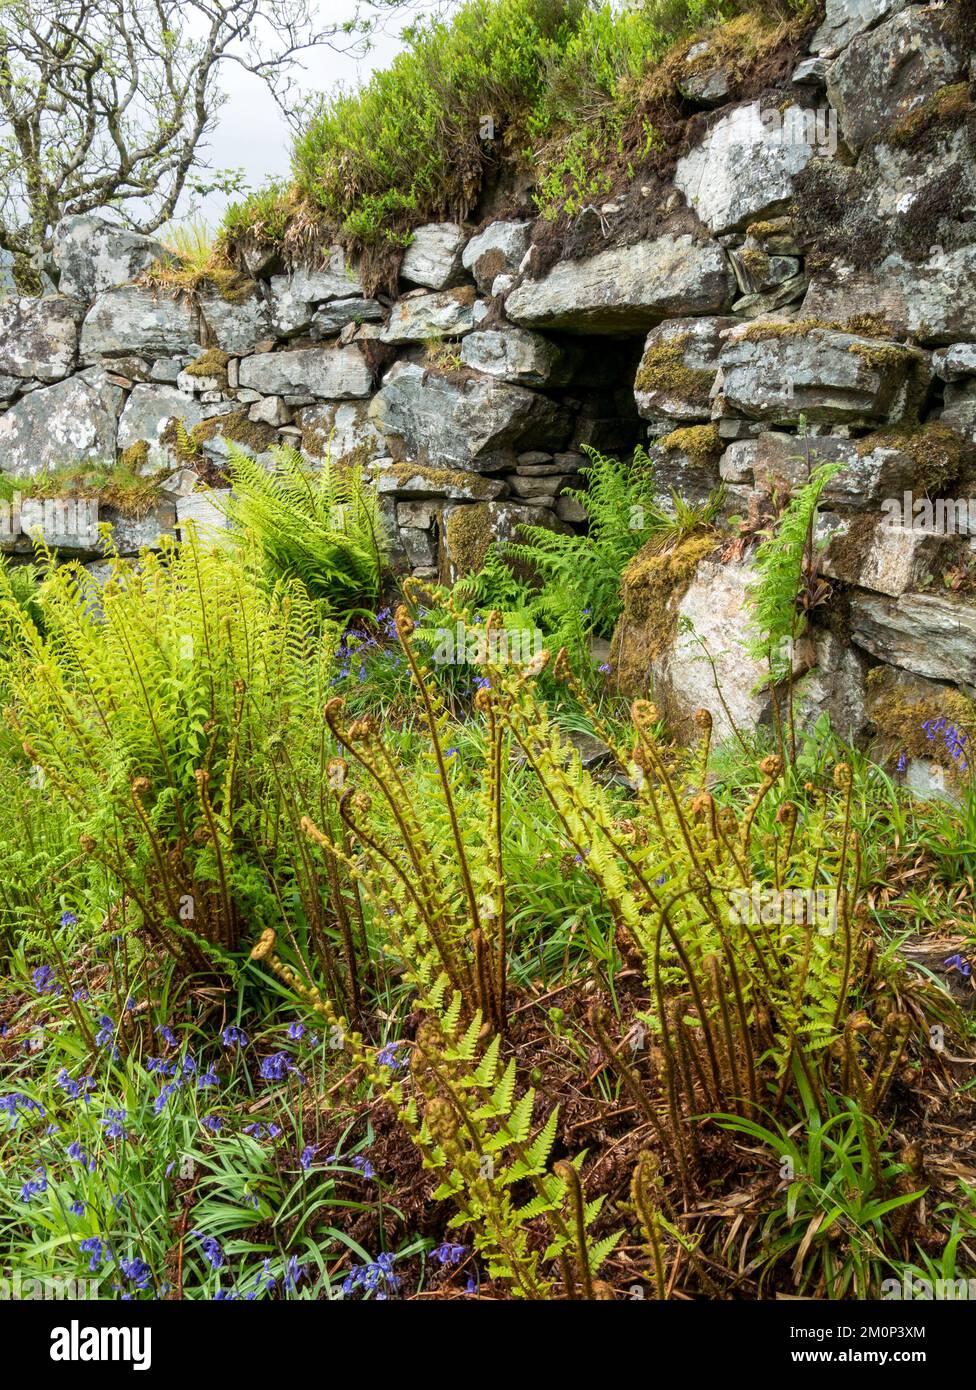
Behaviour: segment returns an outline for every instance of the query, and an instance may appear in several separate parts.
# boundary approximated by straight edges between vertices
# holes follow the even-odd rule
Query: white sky
[[[203,157],[212,169],[243,168],[248,186],[256,189],[270,176],[286,176],[290,170],[291,130],[262,81],[233,63],[223,63],[219,81],[228,98],[218,113],[216,127],[211,134]],[[403,8],[379,16],[379,27],[373,36],[373,48],[364,56],[338,52],[328,47],[312,50],[303,60],[304,71],[296,75],[303,88],[329,93],[339,86],[355,86],[377,68],[385,67],[402,46],[399,33],[419,16],[451,8],[441,0],[411,0]],[[355,12],[354,0],[317,0],[319,12],[329,22],[341,23]],[[199,214],[213,231],[229,199],[215,192],[204,201]]]

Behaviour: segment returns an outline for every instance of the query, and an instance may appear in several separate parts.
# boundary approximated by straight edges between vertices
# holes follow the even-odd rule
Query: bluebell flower
[[[80,1217],[84,1215],[86,1209],[84,1201],[76,1200],[69,1206],[69,1211],[75,1216]]]
[[[162,1037],[164,1041],[168,1046],[175,1047],[177,1044],[177,1040],[171,1028],[165,1024],[156,1026],[155,1032]]]
[[[91,1236],[82,1240],[79,1247],[82,1252],[90,1255],[89,1268],[91,1272],[97,1271],[102,1260],[111,1254],[98,1236]]]
[[[195,1229],[191,1234],[200,1241],[203,1255],[212,1268],[219,1269],[225,1262],[224,1254],[216,1238]]]
[[[77,916],[73,913],[69,911],[65,911],[60,918],[60,922],[62,926],[69,926],[76,925],[78,920]]]
[[[136,1256],[131,1259],[123,1259],[119,1261],[119,1267],[124,1276],[139,1289],[144,1289],[148,1287],[151,1274],[150,1266]]]
[[[106,1106],[106,1117],[100,1121],[108,1138],[119,1138],[125,1136],[124,1124],[127,1112],[123,1109],[114,1109]]]
[[[285,1269],[283,1281],[285,1291],[294,1291],[297,1287],[298,1282],[306,1275],[306,1267],[298,1265],[297,1257],[293,1255],[288,1258]]]
[[[311,1167],[314,1159],[315,1151],[315,1146],[309,1145],[304,1148],[300,1156],[300,1164],[303,1170],[308,1171]]]
[[[958,953],[949,957],[944,963],[945,968],[949,969],[956,970],[965,978],[969,978],[971,974],[971,965]]]
[[[295,1021],[290,1024],[287,1031],[288,1038],[295,1041],[300,1040],[306,1032],[305,1026],[302,1022]]]
[[[377,1054],[377,1061],[379,1065],[395,1069],[404,1068],[408,1063],[408,1056],[404,1054],[400,1055],[397,1051],[406,1045],[401,1041],[393,1041],[385,1044]]]
[[[459,1263],[468,1250],[467,1246],[445,1241],[431,1251],[431,1256],[443,1266],[449,1266]]]
[[[28,1205],[34,1196],[44,1193],[48,1187],[45,1169],[41,1166],[37,1168],[38,1177],[27,1181],[22,1187],[20,1197],[22,1202]]]
[[[45,994],[60,992],[60,987],[51,967],[43,964],[32,972],[32,978],[34,986],[38,993]]]
[[[236,1045],[240,1047],[247,1047],[248,1040],[246,1035],[243,1030],[236,1025],[228,1025],[223,1031],[222,1038],[223,1046],[226,1048]]]
[[[114,1037],[114,1022],[110,1015],[104,1014],[98,1019],[99,1029],[95,1037],[96,1045],[100,1047],[104,1046],[112,1042]]]
[[[72,1001],[76,1003],[88,1001],[88,991],[83,988],[77,988],[72,995]]]
[[[197,1077],[197,1088],[200,1089],[217,1086],[219,1085],[219,1078],[217,1074],[210,1069]]]
[[[78,1141],[74,1141],[67,1146],[66,1153],[67,1157],[71,1160],[83,1164],[91,1172],[95,1171],[96,1165],[94,1158],[87,1153]]]

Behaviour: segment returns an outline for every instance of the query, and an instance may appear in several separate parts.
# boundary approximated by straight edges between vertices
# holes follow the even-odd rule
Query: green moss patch
[[[676,395],[694,405],[707,405],[710,390],[715,375],[714,371],[688,367],[683,359],[691,334],[683,333],[657,342],[645,351],[635,382],[635,388],[639,393],[663,392]]]

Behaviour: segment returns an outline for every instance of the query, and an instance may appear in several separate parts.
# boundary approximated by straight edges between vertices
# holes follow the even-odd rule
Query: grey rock
[[[568,353],[537,333],[511,325],[504,325],[499,328],[474,332],[465,338],[461,348],[461,360],[465,366],[516,385],[547,387],[565,385],[572,376],[573,360]]]
[[[712,233],[730,232],[783,207],[793,193],[793,182],[817,149],[816,117],[793,105],[781,113],[775,107],[763,112],[758,101],[734,109],[710,127],[701,143],[679,161],[673,182]]]
[[[388,322],[380,334],[380,340],[385,343],[398,345],[459,337],[471,331],[475,325],[473,289],[462,289],[406,297],[394,305]]]
[[[117,357],[133,352],[148,357],[165,357],[191,353],[199,342],[198,314],[195,308],[184,302],[142,287],[126,285],[104,291],[94,302],[81,326],[80,354],[86,362],[98,357]]]
[[[461,257],[464,240],[464,231],[456,223],[432,223],[414,229],[411,242],[406,249],[400,269],[401,278],[413,284],[436,290],[443,290],[458,284],[464,279]]]
[[[933,353],[932,364],[934,373],[946,382],[954,382],[962,378],[976,376],[976,342],[954,344]]]
[[[157,503],[153,510],[146,516],[138,519],[110,513],[106,518],[112,526],[112,543],[121,556],[133,556],[146,549],[158,549],[163,537],[174,535],[176,528],[176,503],[165,499]]]
[[[835,516],[832,520],[832,535],[820,558],[821,570],[830,578],[895,598],[920,585],[931,569],[943,539],[914,528],[888,525],[885,519],[879,520],[873,529],[866,529],[863,522],[853,522]],[[858,526],[853,544],[850,539],[852,525]]]
[[[429,502],[408,501],[396,503],[396,518],[398,526],[412,527],[427,530],[433,525],[436,517],[436,508]]]
[[[586,523],[588,519],[588,514],[584,506],[574,498],[566,496],[559,496],[556,500],[556,505],[555,509],[557,517],[564,522],[576,525]]]
[[[340,248],[333,248],[326,266],[319,269],[300,267],[290,274],[271,276],[268,289],[270,312],[273,332],[279,336],[290,337],[308,331],[318,305],[364,295],[360,278],[346,263],[344,254]]]
[[[843,739],[856,743],[865,732],[868,720],[866,708],[869,687],[867,679],[869,664],[863,654],[826,629],[810,629],[811,667],[794,684],[797,706],[797,726],[810,731],[821,717],[828,717],[831,729]]]
[[[971,692],[976,688],[976,607],[957,596],[909,593],[895,599],[867,593],[857,593],[850,598],[851,640],[879,659],[930,679],[949,681],[963,686]]]
[[[703,707],[711,712],[716,743],[733,736],[733,723],[743,733],[770,719],[770,696],[758,688],[764,685],[768,674],[763,664],[748,655],[748,645],[754,636],[746,592],[757,576],[749,565],[702,561],[678,606],[675,636],[660,657],[654,672],[654,696],[675,729],[688,731],[695,711]]]
[[[909,0],[827,0],[825,18],[814,34],[809,45],[811,53],[818,54],[838,51],[860,34],[876,25],[879,21],[904,8]]]
[[[366,457],[375,456],[380,452],[381,436],[370,419],[368,401],[327,401],[302,409],[296,417],[301,430],[301,449],[307,458],[317,461],[330,455],[335,461],[354,453]]]
[[[509,477],[511,491],[515,496],[543,504],[544,500],[552,501],[564,486],[573,480],[565,475],[528,475],[516,474]]]
[[[90,460],[114,463],[116,451],[116,429],[123,396],[121,389],[109,383],[101,369],[91,369],[54,384],[36,389],[23,397],[0,416],[0,468],[6,472],[27,477],[46,472],[66,464]]]
[[[213,345],[230,354],[250,353],[258,341],[267,337],[271,329],[269,309],[263,298],[255,291],[245,297],[232,302],[216,294],[200,299],[201,316],[208,332],[208,339]]]
[[[61,220],[54,229],[53,256],[60,272],[59,291],[90,303],[104,291],[131,281],[158,261],[171,261],[175,259],[161,244],[151,238],[88,215],[76,215]]]
[[[798,423],[801,414],[811,421],[865,423],[879,422],[896,423],[907,417],[930,378],[927,353],[821,327],[769,325],[768,336],[731,336],[720,353],[721,391],[725,403],[747,417],[781,424]]]
[[[732,306],[733,312],[747,319],[755,319],[767,316],[802,299],[808,285],[808,279],[804,271],[782,282],[771,291],[746,295],[734,302]]]
[[[497,277],[517,273],[529,247],[532,223],[526,221],[497,221],[489,224],[463,248],[462,265],[472,273],[481,292],[495,294],[494,283]]]
[[[791,80],[795,85],[821,87],[825,85],[827,72],[829,67],[829,59],[822,57],[808,57],[800,62],[794,70]]]
[[[913,263],[895,252],[887,256],[876,266],[859,270],[834,262],[824,274],[813,276],[802,307],[802,317],[844,322],[857,315],[879,315],[893,334],[912,337],[926,345],[949,344],[973,335],[976,318],[976,244],[950,251],[937,251],[927,260]]]
[[[971,443],[976,444],[976,381],[969,379],[957,382],[947,383],[945,391],[945,401],[939,422],[950,426]]]
[[[725,482],[752,484],[761,491],[794,491],[803,486],[813,468],[824,462],[840,462],[842,470],[828,482],[822,494],[824,504],[844,510],[861,510],[890,497],[898,497],[914,483],[917,465],[908,454],[889,446],[868,447],[862,442],[827,435],[802,439],[790,434],[764,430],[757,438],[735,441],[728,446],[720,461],[720,475]]]
[[[542,280],[523,283],[506,298],[507,317],[523,326],[583,333],[625,333],[649,329],[664,318],[681,315],[722,313],[731,301],[733,276],[722,248],[712,241],[696,241],[688,234],[676,236],[668,233],[652,241],[643,241],[627,247],[611,248],[585,260],[558,262]]]
[[[399,539],[411,568],[432,567],[437,564],[438,548],[436,539],[428,530],[403,525],[399,527]]]
[[[943,87],[964,77],[964,58],[951,36],[952,13],[943,5],[910,5],[871,31],[854,38],[827,71],[827,95],[832,107],[837,111],[843,137],[855,151],[897,121],[909,115]]]
[[[674,428],[672,422],[704,421],[710,419],[710,393],[716,377],[723,333],[735,325],[736,319],[708,316],[693,318],[672,318],[650,331],[635,379],[635,397],[639,414],[645,419],[654,420],[661,416],[667,422],[666,429]]]
[[[32,378],[49,383],[62,379],[73,370],[77,355],[79,325],[84,314],[84,306],[80,300],[60,295],[52,295],[41,298],[16,297],[0,300],[0,373],[14,378]]]
[[[482,377],[458,380],[410,362],[398,362],[387,375],[369,410],[375,426],[385,435],[401,436],[409,453],[434,465],[493,472],[527,448],[564,445],[571,423],[565,410],[550,400],[524,388]]]
[[[182,420],[188,432],[197,424],[234,410],[234,403],[226,402],[208,405],[174,388],[161,384],[147,384],[134,387],[122,411],[118,428],[118,448],[121,453],[140,440],[149,444],[148,464],[151,469],[176,466],[178,462],[173,443],[163,443],[161,437],[173,420]]]
[[[461,505],[449,504],[443,508],[443,524],[440,530],[440,546],[439,569],[442,582],[452,583],[464,575],[476,572],[482,567],[488,546],[492,541],[505,542],[522,539],[521,526],[541,526],[554,531],[568,530],[549,508],[533,506],[513,501],[501,500]]]
[[[231,489],[212,489],[181,498],[177,503],[177,527],[182,539],[186,539],[188,533],[191,529],[198,540],[208,544],[220,540],[223,533],[229,529],[230,523],[225,508]]]
[[[286,425],[291,421],[292,413],[282,397],[273,395],[265,397],[251,405],[248,411],[248,418],[253,421],[265,423],[276,427]]]
[[[175,385],[182,369],[185,364],[182,358],[176,359],[159,359],[153,362],[150,372],[150,379],[156,382]]]
[[[692,45],[685,55],[682,68],[677,75],[675,85],[682,96],[695,104],[707,107],[718,106],[727,100],[730,92],[727,67],[710,58],[711,46],[706,40]]]
[[[385,313],[377,300],[358,297],[330,303],[317,309],[312,317],[309,327],[309,336],[314,340],[319,340],[339,334],[347,325],[358,325],[367,321],[374,322],[381,321]]]
[[[376,487],[379,497],[404,497],[414,499],[446,499],[459,502],[492,501],[507,496],[508,485],[501,479],[480,477],[470,472],[427,468],[410,462],[399,465],[377,466]]]
[[[240,386],[259,390],[262,394],[307,395],[335,400],[368,396],[372,388],[372,376],[360,349],[353,347],[321,347],[257,354],[242,360],[239,373]]]

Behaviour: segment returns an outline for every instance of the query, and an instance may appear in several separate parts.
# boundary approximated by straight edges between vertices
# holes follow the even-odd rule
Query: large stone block
[[[811,422],[897,423],[911,416],[931,377],[928,355],[919,350],[801,322],[791,324],[760,323],[730,338],[720,353],[720,389],[725,405],[749,418],[783,424],[797,424],[801,415]]]
[[[400,276],[409,283],[437,290],[447,289],[461,282],[464,277],[461,256],[464,240],[464,231],[455,223],[432,223],[414,229],[411,241],[404,254],[400,269]]]
[[[272,276],[269,283],[269,304],[273,330],[276,335],[290,337],[303,333],[309,328],[318,306],[337,300],[363,296],[363,288],[358,275],[347,263],[341,248],[333,248],[327,264],[321,268],[299,267],[291,273]]]
[[[80,300],[58,294],[39,298],[13,296],[0,302],[0,374],[50,383],[62,379],[73,370],[77,358],[79,325],[84,314],[84,306]]]
[[[388,323],[380,332],[381,341],[388,344],[401,345],[461,337],[473,329],[476,321],[476,303],[473,287],[463,287],[458,289],[410,296],[399,301],[393,306]]]
[[[74,296],[89,304],[104,291],[130,282],[158,261],[174,260],[173,256],[158,242],[151,238],[88,215],[76,215],[64,219],[54,228],[53,255],[60,272],[59,287],[61,293]]]
[[[566,411],[550,400],[527,389],[482,377],[466,377],[441,373],[411,362],[399,362],[389,371],[371,405],[371,417],[382,434],[402,437],[410,454],[434,465],[490,472],[514,464],[515,454],[534,448],[560,449],[568,438],[571,422]]]
[[[118,429],[118,448],[122,453],[143,440],[149,446],[145,465],[151,469],[177,465],[176,443],[172,427],[174,420],[181,420],[188,432],[201,422],[234,411],[234,403],[225,401],[207,404],[172,387],[161,384],[140,384],[133,387],[120,417]]]
[[[439,577],[442,583],[452,583],[465,575],[478,572],[482,568],[488,548],[493,542],[506,542],[524,539],[521,530],[522,526],[541,526],[548,530],[567,533],[571,528],[558,520],[551,509],[508,500],[446,505],[443,509],[440,534]]]
[[[976,244],[947,251],[935,247],[927,259],[912,262],[896,252],[887,255],[875,266],[854,268],[836,260],[827,270],[813,277],[802,305],[802,317],[844,322],[858,317],[875,316],[894,334],[911,337],[925,345],[950,344],[976,334]]]
[[[628,247],[612,248],[584,260],[558,262],[542,280],[522,283],[506,300],[507,317],[523,326],[583,333],[629,333],[649,329],[663,319],[683,315],[723,313],[732,300],[735,280],[722,247],[711,240],[695,241],[690,234],[678,235],[666,234],[652,241],[644,241]]]
[[[817,151],[818,143],[826,149],[830,136],[825,121],[818,132],[816,114],[795,106],[762,110],[758,101],[737,108],[710,127],[702,142],[679,161],[673,182],[701,219],[714,234],[729,232],[783,208],[792,196],[794,180]]]
[[[647,338],[635,381],[635,396],[640,416],[651,420],[664,419],[677,422],[705,421],[711,417],[710,394],[717,372],[723,332],[733,326],[737,320],[719,317],[670,319],[651,331]]]
[[[372,456],[380,452],[382,439],[369,417],[369,407],[367,401],[327,401],[300,410],[295,419],[302,432],[300,449],[312,461],[319,461],[328,456],[334,461],[352,454]]]
[[[78,374],[63,381],[30,392],[0,416],[0,469],[8,473],[31,477],[63,466],[89,460],[114,463],[116,451],[116,430],[124,392],[108,381],[104,372],[96,368]]]
[[[817,54],[836,53],[858,35],[874,26],[883,19],[904,8],[909,0],[827,0],[825,18],[812,37],[809,47],[811,52]]]
[[[878,504],[883,498],[898,497],[915,482],[918,465],[911,455],[891,444],[875,443],[869,435],[866,440],[854,440],[825,435],[800,438],[792,434],[764,430],[757,438],[734,441],[722,456],[720,471],[723,481],[735,484],[749,483],[764,493],[794,491],[805,484],[813,468],[824,462],[839,463],[842,468],[827,484],[821,496],[826,505],[850,510]]]
[[[241,387],[257,390],[263,394],[296,395],[311,395],[333,400],[368,396],[372,388],[372,375],[363,355],[356,346],[345,348],[328,346],[257,354],[246,358],[240,363],[239,382]]]
[[[473,332],[464,339],[461,348],[461,362],[466,366],[512,384],[539,387],[555,387],[567,384],[571,378],[574,364],[573,356],[541,335],[528,330],[505,324],[498,328]]]
[[[947,594],[907,593],[896,599],[868,593],[852,595],[850,610],[852,640],[879,659],[927,678],[960,684],[972,693],[976,688],[976,606],[961,596]]]
[[[127,285],[105,291],[95,301],[83,322],[79,352],[84,360],[137,353],[144,357],[166,357],[190,353],[198,343],[200,335],[198,312],[192,304],[147,288]]]
[[[530,242],[531,226],[530,221],[497,221],[491,223],[469,241],[463,252],[462,260],[464,267],[473,274],[479,289],[483,293],[490,293],[495,280],[500,276],[513,275],[519,271]]]
[[[271,334],[270,312],[262,296],[256,290],[231,301],[216,293],[200,299],[200,308],[208,342],[225,352],[234,355],[252,353],[256,343],[266,340]]]
[[[854,38],[827,71],[827,95],[832,107],[836,109],[844,139],[856,151],[895,123],[919,108],[943,86],[956,82],[966,74],[962,46],[953,41],[951,30],[954,18],[949,8],[941,4],[926,6],[912,5],[889,18],[877,28]]]

